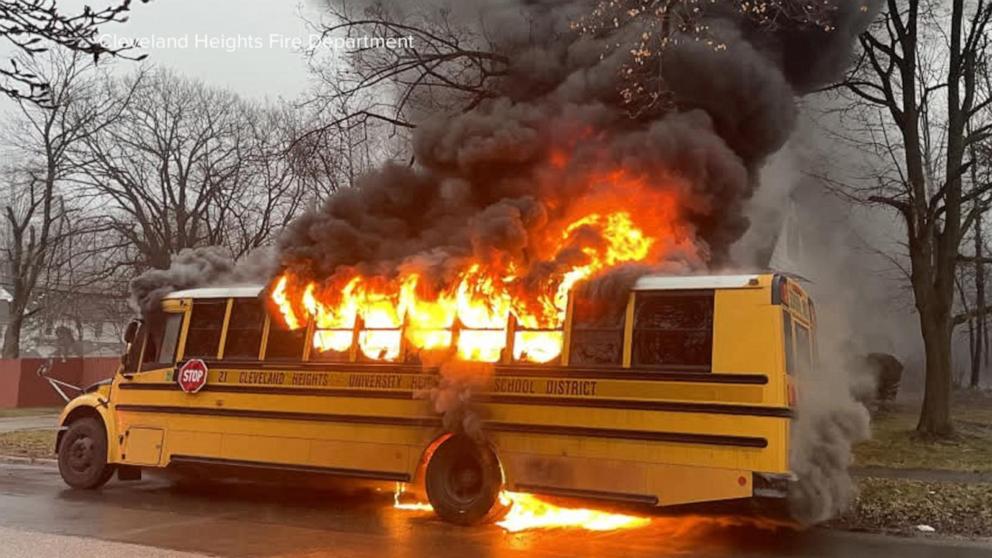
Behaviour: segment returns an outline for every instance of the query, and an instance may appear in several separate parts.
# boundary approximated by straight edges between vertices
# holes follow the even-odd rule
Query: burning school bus
[[[667,505],[781,494],[790,477],[789,442],[794,396],[791,377],[812,365],[814,317],[811,301],[796,282],[782,275],[643,276],[609,313],[570,290],[560,328],[528,328],[521,320],[475,321],[458,307],[450,321],[428,329],[414,317],[415,310],[367,306],[349,322],[322,320],[317,301],[302,295],[295,314],[285,276],[268,289],[263,286],[195,289],[168,294],[137,330],[129,328],[127,353],[115,378],[74,399],[63,411],[58,442],[59,468],[66,483],[77,488],[98,488],[115,473],[129,479],[137,469],[186,464],[322,473],[408,483],[425,491],[436,514],[451,522],[469,524],[499,518],[522,492]]]

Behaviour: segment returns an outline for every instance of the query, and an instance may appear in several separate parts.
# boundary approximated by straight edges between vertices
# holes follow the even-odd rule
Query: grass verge
[[[854,447],[855,465],[864,467],[871,466],[907,469],[928,469],[981,472],[992,472],[992,395],[966,392],[957,395],[952,412],[954,419],[955,435],[949,439],[929,440],[920,438],[915,432],[919,409],[919,405],[901,405],[872,418],[872,438]]]
[[[12,432],[0,433],[0,455],[29,457],[34,458],[54,458],[54,446],[57,430],[21,430]]]
[[[924,533],[918,526],[930,526],[939,535],[992,537],[992,483],[984,482],[949,482],[935,473],[932,480],[927,478],[928,471],[945,471],[987,473],[992,472],[992,394],[973,391],[956,392],[952,413],[956,433],[949,439],[925,439],[915,433],[920,404],[901,404],[872,418],[872,439],[854,446],[855,465],[862,467],[882,467],[890,470],[907,469],[919,470],[909,474],[921,479],[864,477],[857,479],[858,496],[850,510],[831,524],[843,528],[906,534]]]
[[[37,416],[44,415],[57,414],[62,411],[62,406],[54,406],[52,407],[40,407],[22,408],[0,409],[0,418],[21,417]]]
[[[920,525],[932,527],[937,535],[955,535],[973,537],[992,537],[992,483],[974,483],[926,482],[897,479],[868,478],[858,479],[859,494],[855,503],[847,513],[830,523],[834,526],[849,529],[905,534],[918,534]]]

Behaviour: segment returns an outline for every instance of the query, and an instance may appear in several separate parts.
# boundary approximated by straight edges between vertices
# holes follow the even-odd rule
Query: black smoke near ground
[[[494,374],[494,368],[492,363],[451,360],[447,360],[439,364],[439,379],[437,385],[415,394],[415,398],[429,400],[434,411],[442,416],[442,424],[446,431],[469,436],[473,440],[482,441],[484,437],[482,421],[485,416],[485,409],[474,404],[473,395],[477,392],[485,390]]]
[[[850,373],[839,361],[839,353],[833,353],[824,357],[815,373],[799,379],[798,414],[792,425],[792,443],[790,449],[790,465],[798,480],[790,487],[789,500],[793,516],[807,524],[824,521],[847,509],[855,494],[855,487],[847,469],[853,461],[852,444],[870,437],[868,408],[853,398],[847,381]],[[827,343],[823,349],[834,348]]]

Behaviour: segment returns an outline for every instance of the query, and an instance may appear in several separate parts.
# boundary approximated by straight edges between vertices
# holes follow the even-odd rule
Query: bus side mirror
[[[133,320],[128,323],[123,333],[122,339],[126,344],[130,344],[134,341],[137,334],[138,329],[140,326],[140,320]]]

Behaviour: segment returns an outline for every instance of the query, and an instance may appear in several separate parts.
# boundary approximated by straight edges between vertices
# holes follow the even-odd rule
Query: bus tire
[[[107,462],[107,437],[103,424],[93,417],[85,417],[70,423],[60,442],[58,452],[58,466],[61,477],[70,487],[80,489],[95,489],[105,484],[113,475],[115,467]]]
[[[436,514],[444,520],[459,525],[470,525],[493,522],[501,518],[510,509],[500,501],[500,492],[503,486],[502,473],[497,456],[488,446],[477,443],[464,436],[453,436],[439,446],[428,463],[425,481],[427,496]]]

